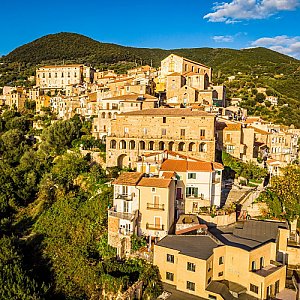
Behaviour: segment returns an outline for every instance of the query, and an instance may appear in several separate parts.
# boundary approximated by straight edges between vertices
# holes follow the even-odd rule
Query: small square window
[[[187,270],[190,271],[195,272],[195,264],[190,262],[187,262]]]
[[[174,263],[174,255],[170,254],[167,254],[167,262]]]
[[[222,257],[219,257],[219,265],[225,264],[224,263],[224,256],[220,256]]]
[[[196,173],[188,173],[188,179],[196,179]]]
[[[154,187],[152,187],[151,190],[154,194],[156,192],[156,188]]]
[[[174,274],[170,272],[166,272],[166,279],[170,281],[174,281]]]
[[[187,286],[186,287],[188,290],[195,291],[195,283],[188,281],[187,282]]]
[[[219,277],[223,276],[223,271],[221,272],[219,272],[218,275]]]

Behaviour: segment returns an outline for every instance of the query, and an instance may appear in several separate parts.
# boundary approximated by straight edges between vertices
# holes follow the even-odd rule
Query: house
[[[286,246],[289,233],[288,227],[285,223],[266,221],[248,220],[243,223],[221,229],[217,228],[211,230],[209,235],[169,235],[159,241],[154,247],[154,264],[159,267],[162,281],[167,284],[171,284],[175,289],[192,295],[214,300],[229,299],[268,299],[282,291],[285,287],[285,279],[286,269],[284,255],[284,250]]]

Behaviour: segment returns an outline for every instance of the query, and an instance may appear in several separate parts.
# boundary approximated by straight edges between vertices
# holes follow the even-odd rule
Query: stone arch
[[[193,142],[189,143],[188,151],[191,151],[189,152],[195,151],[195,144],[196,143]]]
[[[104,119],[105,119],[105,112],[102,112],[101,114],[101,118]]]
[[[165,146],[165,143],[162,141],[160,141],[159,144],[159,150],[164,150]]]
[[[135,141],[133,140],[132,139],[129,143],[129,149],[134,150],[135,148]]]
[[[129,164],[129,157],[125,154],[123,154],[119,156],[117,160],[117,164],[119,168],[123,168],[128,166]]]
[[[199,152],[206,152],[207,151],[207,147],[206,143],[200,143],[199,146]]]
[[[112,149],[116,149],[117,142],[115,141],[117,140],[111,140],[110,143],[110,148]]]
[[[154,141],[150,141],[148,144],[148,150],[154,150]]]
[[[108,118],[111,119],[112,115],[112,113],[110,111],[108,114]]]
[[[173,151],[174,143],[172,140],[171,142],[169,142],[168,146],[168,150],[171,151]]]
[[[180,142],[178,145],[178,151],[185,151],[185,143],[184,142]]]
[[[145,150],[146,149],[146,145],[144,141],[140,141],[139,144],[139,149],[141,150]]]
[[[119,148],[122,149],[126,149],[126,141],[125,140],[121,140],[119,143]]]

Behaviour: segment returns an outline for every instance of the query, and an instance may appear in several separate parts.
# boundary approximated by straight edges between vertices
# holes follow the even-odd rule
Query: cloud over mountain
[[[264,37],[256,40],[251,43],[252,46],[266,47],[272,50],[288,55],[292,56],[299,59],[300,57],[300,36],[293,37],[289,37],[285,35],[281,35],[283,36],[268,37]]]

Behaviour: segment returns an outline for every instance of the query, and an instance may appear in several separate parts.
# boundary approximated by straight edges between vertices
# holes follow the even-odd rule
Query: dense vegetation
[[[229,49],[196,48],[188,49],[174,49],[170,50],[126,47],[114,44],[102,43],[82,35],[71,33],[59,33],[45,36],[14,50],[1,60],[0,69],[0,87],[8,83],[29,86],[35,82],[26,79],[35,74],[35,67],[46,64],[79,63],[90,64],[99,69],[113,69],[120,73],[124,72],[129,68],[142,64],[152,64],[156,67],[160,66],[160,61],[172,53],[206,64],[214,69],[214,84],[226,84],[228,88],[228,96],[234,96],[243,98],[242,106],[250,110],[251,114],[260,115],[272,121],[289,125],[293,124],[300,128],[299,114],[300,110],[300,61],[290,57],[265,48],[257,48],[237,50]],[[252,88],[265,87],[272,90],[280,99],[278,108],[261,105],[248,91],[248,87]],[[229,82],[227,77],[236,75],[236,80]]]
[[[107,244],[107,209],[112,203],[112,189],[107,182],[111,180],[101,166],[92,162],[89,155],[83,157],[77,148],[71,148],[75,141],[76,145],[88,132],[91,125],[77,117],[64,121],[49,122],[50,115],[41,118],[45,127],[40,135],[40,143],[32,136],[33,112],[28,110],[21,113],[13,110],[7,110],[2,113],[0,123],[0,299],[105,299],[111,296],[115,297],[118,292],[122,292],[139,279],[143,280],[145,289],[144,299],[153,299],[161,292],[157,268],[137,259],[119,261],[115,260],[116,251]]]
[[[282,220],[292,221],[300,217],[300,168],[297,166],[290,166],[282,170],[282,176],[276,176],[271,179],[271,184],[260,196],[257,200],[258,202],[261,201],[265,202],[268,206],[269,210],[267,213],[267,217],[276,218]]]

